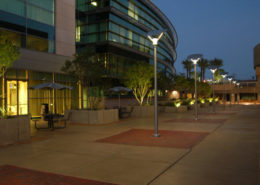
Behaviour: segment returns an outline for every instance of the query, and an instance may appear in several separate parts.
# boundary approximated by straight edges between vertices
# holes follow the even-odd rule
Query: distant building
[[[16,46],[20,47],[21,57],[5,74],[3,82],[1,79],[1,89],[0,93],[1,99],[1,109],[6,111],[7,115],[25,115],[30,113],[34,116],[40,115],[41,103],[53,104],[54,94],[48,90],[31,90],[29,87],[42,83],[53,81],[69,85],[73,85],[72,80],[61,73],[60,69],[63,65],[65,60],[71,59],[75,52],[75,1],[59,0],[9,0],[1,0],[0,7],[0,32],[6,35]],[[63,113],[66,108],[78,108],[78,102],[71,99],[78,96],[77,87],[72,91],[57,92],[56,96],[57,108],[57,112]],[[67,95],[65,100],[63,92]],[[73,92],[76,95],[72,96]]]
[[[259,43],[256,47],[255,45],[254,52],[254,67],[256,71],[257,83],[257,88],[258,100],[260,103],[260,45]]]
[[[49,109],[54,111],[54,106],[50,106],[56,102],[56,109],[57,113],[63,113],[67,109],[87,108],[86,92],[74,78],[62,73],[61,68],[66,60],[71,60],[76,52],[80,52],[87,48],[93,48],[99,55],[99,59],[105,64],[107,78],[115,79],[115,82],[121,78],[127,68],[135,62],[144,62],[153,64],[153,47],[151,42],[147,38],[146,33],[151,30],[166,29],[166,33],[160,41],[158,48],[158,70],[168,74],[175,73],[174,63],[176,59],[177,34],[172,24],[166,16],[149,0],[40,0],[1,0],[0,7],[0,32],[5,34],[14,44],[20,48],[21,56],[19,60],[15,62],[12,68],[8,69],[0,83],[0,107],[9,115],[25,115],[30,113],[34,116],[39,116],[42,102],[50,105]],[[46,90],[33,90],[29,87],[46,82],[57,82],[73,87],[73,90],[54,91]]]
[[[159,42],[158,51],[158,70],[170,74],[175,73],[174,63],[176,59],[177,34],[172,24],[166,16],[149,0],[101,0],[97,1],[83,0],[76,0],[76,20],[76,43],[77,51],[79,52],[87,48],[93,48],[99,54],[100,60],[104,62],[107,76],[111,78],[120,78],[128,67],[137,61],[153,64],[153,46],[151,42],[147,37],[147,32],[151,30],[159,30],[166,29],[164,36]]]

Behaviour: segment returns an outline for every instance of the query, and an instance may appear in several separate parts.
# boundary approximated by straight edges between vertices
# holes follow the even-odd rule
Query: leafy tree
[[[0,77],[3,77],[5,72],[8,68],[12,66],[13,62],[17,60],[19,58],[20,54],[19,50],[12,41],[8,40],[7,36],[1,33],[0,34]],[[0,107],[0,115],[2,119],[4,117],[7,116],[7,115],[6,111],[4,107]],[[2,96],[2,95],[0,96],[1,98]],[[4,88],[4,86],[2,87]],[[4,89],[2,90],[4,91]]]
[[[198,85],[198,90],[197,88],[198,96],[199,97],[201,98],[206,97],[210,97],[210,96],[212,92],[211,86],[207,83],[201,82],[199,82]]]
[[[219,69],[220,68],[223,66],[223,61],[220,59],[215,58],[215,59],[210,61],[209,64],[210,67],[213,68]]]
[[[183,65],[186,70],[186,77],[189,78],[190,78],[190,76],[191,70],[193,65],[191,61],[187,60],[186,60],[182,62]]]
[[[17,60],[19,58],[20,54],[19,50],[12,41],[8,40],[7,36],[1,33],[0,34],[0,76],[2,76],[4,71],[11,66],[12,66],[13,62]]]
[[[170,91],[173,90],[174,76],[170,74],[168,75],[167,76],[165,72],[160,72],[158,75],[158,89],[162,91],[164,96],[167,89],[168,90]]]
[[[144,101],[144,99],[147,94],[149,90],[152,85],[153,72],[153,68],[151,65],[144,63],[140,63],[130,66],[129,68],[126,72],[124,76],[124,81],[123,83],[129,88],[133,90],[133,93],[140,106],[142,106]]]
[[[97,93],[100,89],[96,87],[102,87],[103,82],[102,77],[104,73],[104,67],[103,63],[98,60],[98,55],[93,51],[89,49],[77,55],[75,59],[71,61],[66,61],[63,67],[62,66],[62,71],[66,72],[67,74],[75,76],[80,81],[81,81],[82,85],[87,88],[88,107],[91,109],[96,109],[101,100]],[[91,98],[90,96],[91,93]]]
[[[194,88],[194,81],[191,79],[187,79],[185,76],[181,75],[176,75],[174,78],[174,89],[179,90],[177,91],[184,92],[186,97],[187,93],[192,92]]]
[[[198,63],[199,68],[200,66],[200,70],[201,74],[200,72],[201,77],[201,81],[205,80],[205,75],[206,69],[207,69],[209,65],[209,61],[206,59],[201,59]]]
[[[223,78],[222,77],[221,75],[225,73],[226,73],[224,69],[217,69],[214,76],[216,82],[221,82],[219,81]]]

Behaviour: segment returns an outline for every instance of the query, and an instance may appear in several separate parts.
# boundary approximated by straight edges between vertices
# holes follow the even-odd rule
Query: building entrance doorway
[[[28,82],[26,81],[8,80],[7,81],[6,95],[7,99],[7,114],[12,116],[19,115],[24,115],[28,114]]]

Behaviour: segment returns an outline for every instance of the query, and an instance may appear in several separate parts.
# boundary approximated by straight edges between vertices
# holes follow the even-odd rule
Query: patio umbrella
[[[119,97],[119,109],[120,107],[120,97],[121,93],[126,93],[132,91],[132,90],[126,87],[119,86],[111,88],[108,90],[113,92],[118,93]]]
[[[30,88],[35,89],[55,89],[59,90],[64,89],[68,89],[72,90],[72,87],[57,83],[53,82],[49,82],[47,83],[39,84]]]
[[[47,83],[39,84],[29,88],[34,89],[47,89],[51,90],[49,91],[54,90],[54,108],[55,114],[56,112],[56,105],[55,101],[56,97],[56,92],[55,90],[59,90],[68,89],[72,90],[72,87],[57,83],[53,82],[49,82]]]

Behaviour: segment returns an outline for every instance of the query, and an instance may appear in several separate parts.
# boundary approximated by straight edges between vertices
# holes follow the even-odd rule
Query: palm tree
[[[190,78],[191,69],[193,65],[191,61],[187,60],[183,61],[182,64],[183,64],[185,69],[186,69],[186,77],[189,78]]]
[[[223,60],[215,58],[215,59],[210,61],[209,64],[210,62],[210,67],[219,69],[219,68],[223,66]]]
[[[206,70],[207,69],[209,65],[209,61],[206,59],[202,59],[198,62],[198,66],[200,67],[201,72],[200,76],[201,74],[201,80],[202,82],[205,78],[205,74]]]

